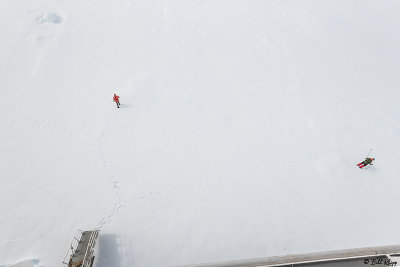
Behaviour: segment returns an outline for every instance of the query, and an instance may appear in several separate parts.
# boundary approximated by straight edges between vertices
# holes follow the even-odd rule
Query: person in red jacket
[[[113,100],[115,103],[116,101],[117,107],[118,109],[120,107],[119,96],[114,93]]]

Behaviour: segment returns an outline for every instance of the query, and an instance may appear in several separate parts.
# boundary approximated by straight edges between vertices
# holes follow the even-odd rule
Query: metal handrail
[[[68,256],[69,255],[70,255],[70,259],[73,253],[73,250],[76,249],[79,244],[79,241],[82,236],[82,230],[78,229],[75,233],[70,245],[62,262],[61,267],[65,266],[69,263],[65,262],[65,261]],[[79,232],[80,234],[79,239],[78,236]],[[76,246],[74,249],[74,245]],[[69,251],[72,250],[72,252]]]

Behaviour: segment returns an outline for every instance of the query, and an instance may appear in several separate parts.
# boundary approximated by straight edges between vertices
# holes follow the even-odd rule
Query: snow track
[[[109,176],[109,182],[112,187],[113,194],[115,199],[112,210],[108,216],[102,218],[99,222],[97,228],[101,230],[102,228],[107,226],[112,220],[114,216],[118,213],[120,209],[123,205],[125,201],[121,200],[120,183],[112,165],[107,161],[107,156],[104,149],[105,143],[105,136],[110,127],[112,127],[112,123],[115,119],[117,114],[115,112],[112,117],[108,121],[105,127],[100,136],[99,142],[99,146],[100,156],[103,163],[103,166]]]

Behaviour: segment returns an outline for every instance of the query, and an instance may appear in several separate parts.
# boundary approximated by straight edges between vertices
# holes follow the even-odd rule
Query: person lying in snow
[[[117,107],[118,109],[120,105],[119,99],[119,96],[114,93],[113,100],[115,103],[116,101]]]
[[[362,168],[368,165],[373,165],[372,162],[372,161],[376,160],[373,158],[366,158],[364,161],[356,165],[360,167],[358,168]]]

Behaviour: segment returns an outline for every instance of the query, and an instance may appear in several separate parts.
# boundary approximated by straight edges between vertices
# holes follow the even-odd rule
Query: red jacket
[[[113,101],[115,102],[119,102],[119,96],[115,94],[114,93]]]

